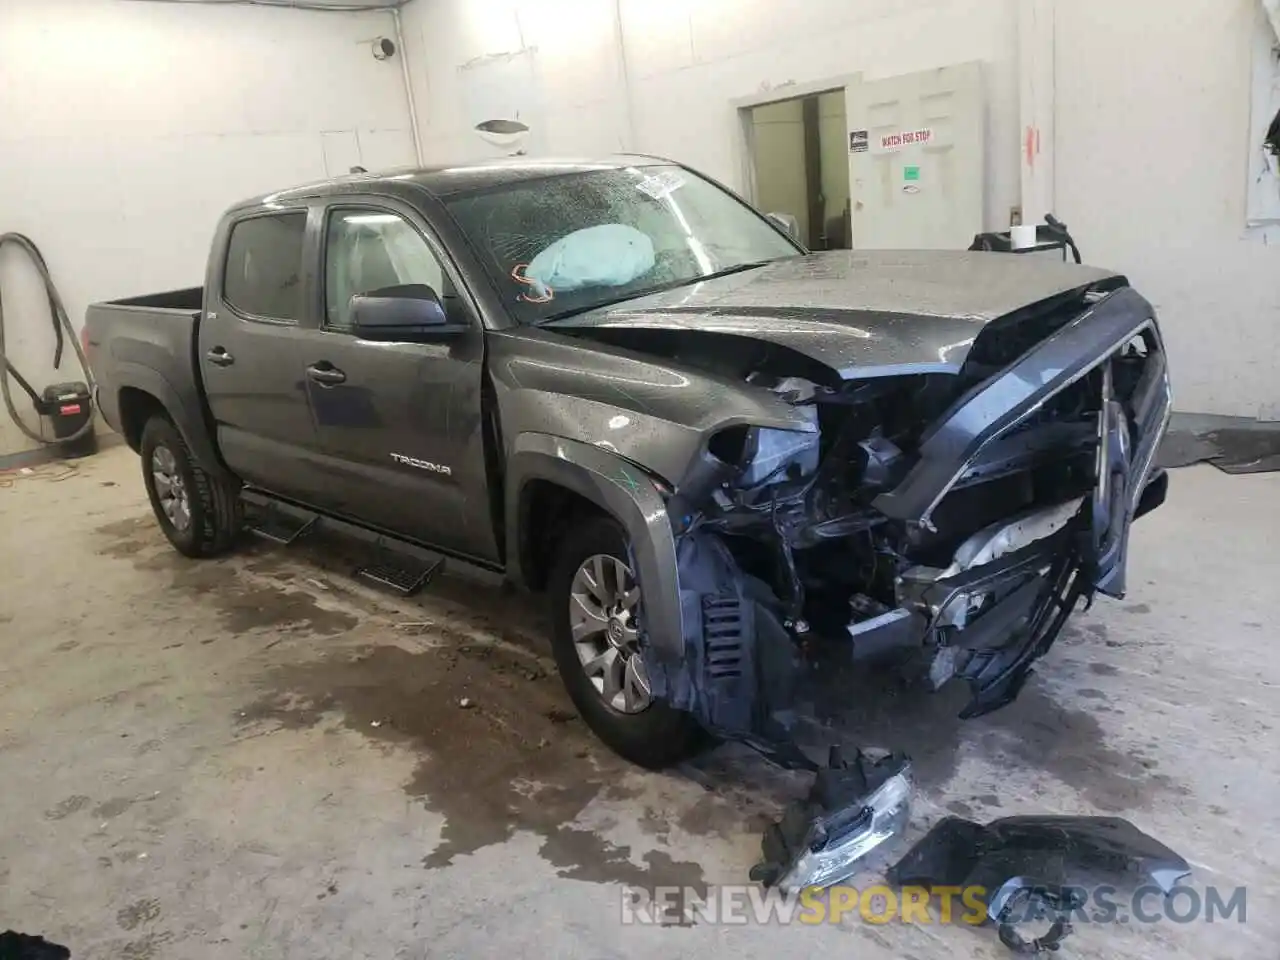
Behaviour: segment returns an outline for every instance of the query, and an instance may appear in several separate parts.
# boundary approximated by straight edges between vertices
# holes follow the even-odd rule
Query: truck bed
[[[119,307],[142,308],[167,312],[172,311],[187,313],[201,310],[203,306],[203,287],[192,287],[179,290],[148,294],[105,302],[94,306],[103,307]]]
[[[85,335],[87,354],[97,385],[97,406],[111,428],[126,433],[126,438],[135,447],[138,439],[122,429],[122,406],[131,402],[130,389],[142,391],[160,399],[189,443],[199,444],[208,432],[200,428],[205,421],[205,412],[199,389],[200,372],[196,357],[198,320],[203,308],[203,287],[148,294],[90,305],[86,312]],[[213,450],[193,451],[213,458]]]

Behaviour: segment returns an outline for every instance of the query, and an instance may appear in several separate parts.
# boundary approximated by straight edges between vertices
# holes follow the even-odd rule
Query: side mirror
[[[799,226],[797,218],[789,214],[777,212],[771,212],[766,214],[769,219],[784,232],[794,240],[799,240]]]
[[[355,335],[367,340],[391,341],[433,338],[467,329],[466,325],[449,323],[444,307],[438,295],[430,286],[423,284],[408,284],[383,288],[352,296],[350,303],[350,313]]]

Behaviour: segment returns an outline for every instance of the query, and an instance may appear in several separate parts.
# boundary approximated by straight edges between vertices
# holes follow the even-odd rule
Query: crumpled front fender
[[[579,494],[613,516],[625,529],[642,591],[644,632],[658,661],[678,665],[684,658],[684,633],[682,625],[675,541],[662,493],[644,470],[607,450],[592,445],[545,434],[522,433],[514,438],[507,462],[506,517],[517,518],[522,488],[532,480],[547,480]],[[512,576],[524,583],[528,573],[520,568],[519,525],[511,521],[506,528],[507,552]]]

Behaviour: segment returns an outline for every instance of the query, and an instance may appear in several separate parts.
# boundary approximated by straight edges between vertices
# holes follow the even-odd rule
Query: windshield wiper
[[[776,260],[762,260],[742,263],[711,273],[669,282],[614,298],[608,299],[585,306],[556,313],[536,322],[536,325],[562,320],[600,309],[685,286],[723,277],[768,265]]]

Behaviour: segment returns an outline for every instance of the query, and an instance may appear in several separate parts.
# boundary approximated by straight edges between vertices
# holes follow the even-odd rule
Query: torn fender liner
[[[851,876],[859,860],[886,841],[902,833],[909,817],[911,785],[909,758],[898,752],[874,761],[857,749],[849,761],[833,746],[828,767],[819,770],[808,798],[788,805],[780,821],[767,827],[762,840],[762,862],[752,869],[752,878],[768,886],[775,886],[789,892],[809,887],[827,887]]]
[[[794,644],[779,619],[781,603],[767,584],[742,572],[719,536],[696,532],[681,539],[677,551],[685,656],[681,663],[657,661],[651,668],[654,695],[665,697],[675,708],[692,712],[711,733],[745,742],[769,755],[777,753],[774,745],[791,743],[788,732],[795,719],[792,708],[800,665]],[[812,762],[788,762],[780,756],[785,765],[814,769]]]
[[[1099,883],[1136,884],[1140,879],[1155,883],[1167,896],[1191,870],[1184,858],[1123,819],[1106,817],[1018,816],[981,824],[955,817],[944,818],[887,871],[887,879],[897,886],[950,887],[982,887],[986,892],[987,920],[999,925],[1000,940],[1016,952],[1029,953],[1052,949],[1069,930],[1069,914],[1082,906],[1084,890]],[[1056,921],[1046,936],[1027,942],[1012,928],[1015,920],[1027,917],[1029,908]]]

